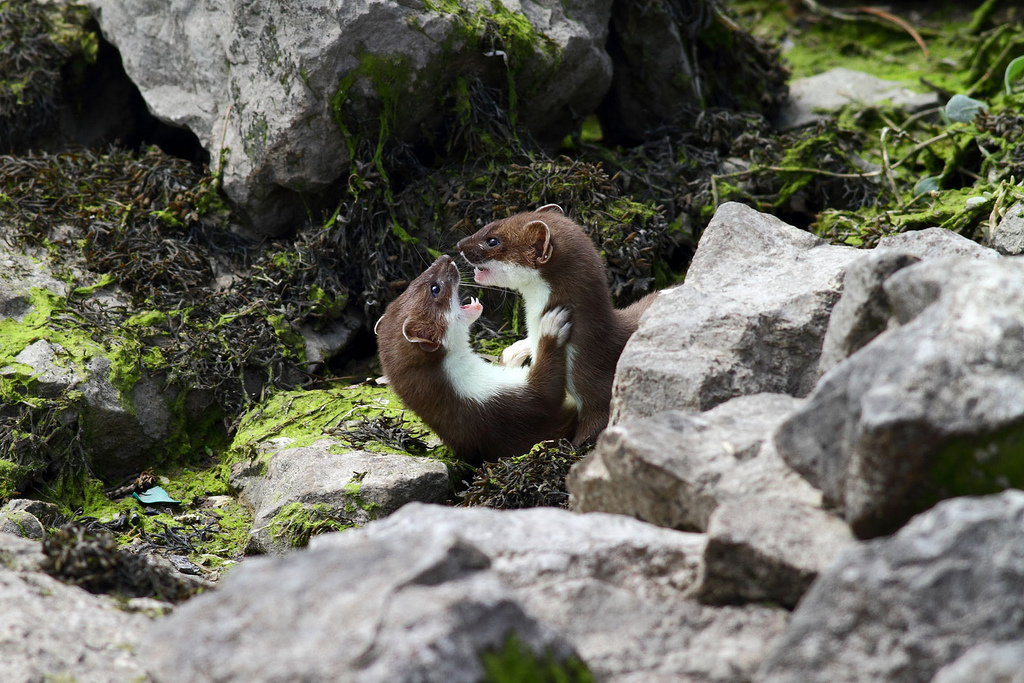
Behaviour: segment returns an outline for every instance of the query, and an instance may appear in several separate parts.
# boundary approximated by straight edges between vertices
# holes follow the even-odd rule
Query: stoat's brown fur
[[[577,404],[579,423],[573,441],[578,444],[594,438],[607,424],[615,367],[626,341],[638,327],[640,317],[657,295],[651,294],[625,309],[614,310],[603,262],[595,246],[578,225],[564,215],[558,206],[549,205],[536,211],[519,214],[491,223],[458,243],[458,250],[475,268],[475,280],[480,283],[518,290],[524,297],[530,350],[536,359],[539,341],[537,334],[539,321],[544,312],[558,306],[570,310],[573,326],[568,349],[568,390]]]
[[[542,322],[537,354],[530,369],[504,367],[492,364],[473,352],[469,342],[469,327],[483,311],[478,301],[459,306],[459,271],[449,256],[442,256],[410,284],[406,291],[390,304],[377,325],[378,352],[385,375],[404,404],[418,415],[463,460],[474,465],[525,452],[541,440],[571,437],[575,430],[576,411],[566,400],[566,341],[570,330],[569,313],[563,309],[549,311]]]

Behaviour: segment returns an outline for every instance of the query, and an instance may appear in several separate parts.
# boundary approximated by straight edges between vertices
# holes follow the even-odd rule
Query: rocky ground
[[[988,2],[944,34],[935,17],[908,10],[908,27],[883,16],[806,7],[796,20],[752,2],[706,23],[628,12],[620,2],[481,8],[452,2],[355,8],[345,22],[322,10],[297,17],[209,4],[160,14],[146,3],[98,0],[90,8],[108,44],[80,6],[9,5],[6,26],[61,29],[20,46],[38,57],[16,108],[0,110],[5,131],[39,120],[0,157],[0,265],[0,592],[0,680],[33,680],[906,681],[1011,681],[1024,659],[1020,613],[1024,403],[1024,268],[1020,71],[1013,63],[1022,35],[1017,11]],[[457,462],[387,388],[372,360],[372,320],[432,253],[492,218],[549,201],[561,202],[601,246],[617,301],[662,290],[619,360],[610,423],[591,450],[551,444],[473,473]],[[732,68],[707,50],[730,34],[739,54],[758,43],[733,22],[783,42],[800,75],[782,98],[772,50],[755,51],[744,67],[760,98],[679,121],[667,112],[693,109],[693,85],[660,76]],[[110,69],[113,55],[125,80],[103,80],[107,100],[143,103],[164,122],[146,124],[205,169],[156,149],[98,148],[105,135],[84,113],[111,126],[111,110],[85,107],[73,66]],[[494,295],[474,343],[492,355],[516,336],[514,303]],[[832,34],[853,67],[875,59],[877,75],[801,65]],[[722,106],[729,93],[705,82],[707,104]],[[312,25],[325,42],[314,56],[302,41]],[[399,46],[383,60],[372,48],[382,34]],[[93,147],[54,147],[56,130]]]

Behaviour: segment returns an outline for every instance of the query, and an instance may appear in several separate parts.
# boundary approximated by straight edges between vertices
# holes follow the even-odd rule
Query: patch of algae
[[[266,462],[268,455],[261,446],[279,439],[288,439],[288,447],[302,447],[344,431],[347,425],[377,417],[401,417],[406,428],[430,431],[411,411],[406,410],[397,396],[389,387],[369,384],[358,384],[319,390],[300,390],[279,392],[243,416],[231,446],[223,457],[225,463],[259,460]],[[371,441],[359,447],[372,452],[409,453],[388,445]],[[445,447],[438,445],[429,449],[425,455],[452,464],[451,454]],[[338,445],[339,452],[347,450],[345,446]]]

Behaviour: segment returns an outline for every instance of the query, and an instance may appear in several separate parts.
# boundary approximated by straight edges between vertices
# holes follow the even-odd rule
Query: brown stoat
[[[529,368],[512,368],[490,363],[471,350],[469,330],[484,308],[475,298],[465,305],[459,305],[459,270],[449,255],[441,256],[390,304],[376,326],[379,356],[385,376],[406,407],[416,413],[460,459],[474,465],[525,452],[542,440],[571,437],[575,430],[576,411],[566,397],[566,344],[571,328],[569,311],[555,307],[541,316],[534,364]]]
[[[568,369],[567,388],[577,406],[579,422],[573,440],[577,445],[595,437],[607,424],[615,368],[625,343],[638,326],[640,317],[656,297],[656,292],[623,309],[613,309],[604,265],[598,250],[578,225],[566,216],[558,205],[548,205],[534,211],[519,214],[493,222],[458,243],[458,250],[475,268],[475,279],[478,283],[516,289],[524,298],[526,316],[528,353],[536,359],[540,342],[540,322],[546,311],[559,307],[567,308],[572,316],[573,328],[567,350]],[[502,360],[513,363],[525,361],[526,347],[513,345]]]

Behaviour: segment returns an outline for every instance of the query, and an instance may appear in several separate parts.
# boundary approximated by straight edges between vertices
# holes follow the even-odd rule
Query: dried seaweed
[[[43,540],[43,569],[53,577],[71,585],[79,586],[93,593],[112,593],[125,597],[151,597],[176,602],[184,601],[198,590],[196,584],[179,577],[176,572],[159,567],[144,557],[119,549],[112,535],[102,530],[93,531],[78,523],[68,523],[56,530]]]
[[[487,463],[477,470],[467,489],[460,494],[459,507],[483,506],[499,509],[517,509],[533,507],[556,507],[567,508],[569,495],[565,485],[566,478],[573,464],[579,461],[592,449],[592,444],[577,448],[566,440],[542,442],[528,454],[502,459],[494,463]]]
[[[386,415],[383,411],[376,416],[361,419],[354,424],[341,426],[324,432],[357,447],[361,447],[370,444],[383,444],[413,454],[422,454],[428,452],[429,446],[425,439],[429,436],[429,432],[423,429],[412,429],[408,428],[402,415]]]

